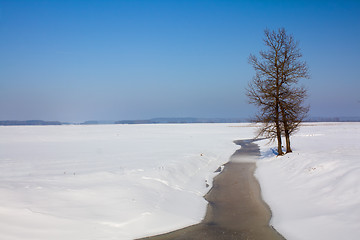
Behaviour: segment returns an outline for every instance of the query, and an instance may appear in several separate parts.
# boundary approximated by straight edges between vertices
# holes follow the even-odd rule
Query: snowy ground
[[[206,183],[210,184],[217,167],[228,161],[229,157],[239,146],[232,144],[232,140],[253,138],[255,129],[248,124],[181,124],[177,125],[108,125],[86,126],[44,126],[0,127],[0,239],[10,240],[15,239],[29,240],[68,239],[80,240],[103,239],[130,239],[164,232],[199,222],[205,213],[207,203],[202,197],[208,190]],[[292,139],[294,153],[276,158],[271,151],[272,145],[266,145],[266,141],[260,141],[262,156],[256,174],[260,182],[265,200],[270,206],[273,212],[272,224],[289,240],[306,239],[359,239],[360,232],[360,123],[319,123],[305,125]]]
[[[254,129],[245,124],[181,124],[177,125],[120,125],[74,126],[40,126],[0,127],[0,239],[37,239],[72,239],[76,240],[105,239],[127,239],[165,232],[200,222],[205,214],[207,203],[202,196],[209,190],[205,181],[210,185],[216,169],[228,160],[230,156],[238,147],[231,142],[236,139],[252,138]]]
[[[257,163],[256,175],[260,182],[264,199],[272,209],[273,214],[272,225],[289,240],[300,240],[317,239],[336,240],[340,239],[353,240],[360,239],[360,123],[320,123],[312,124],[308,123],[292,138],[293,152],[282,157],[274,157],[269,145],[265,145],[265,141],[260,142],[262,151],[262,160]]]

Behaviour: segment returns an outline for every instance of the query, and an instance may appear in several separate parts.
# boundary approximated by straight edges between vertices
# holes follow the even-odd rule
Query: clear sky
[[[309,91],[310,116],[360,116],[360,1],[225,1],[174,1],[137,1],[76,1],[64,0],[32,1],[0,0],[0,120],[20,120],[35,119],[69,121],[81,121],[97,119],[144,119],[157,117],[249,117],[257,110],[254,106],[248,105],[244,89],[255,73],[248,63],[250,53],[257,54],[264,46],[262,41],[264,28],[275,29],[283,27],[297,39],[310,69],[311,79],[302,81]]]

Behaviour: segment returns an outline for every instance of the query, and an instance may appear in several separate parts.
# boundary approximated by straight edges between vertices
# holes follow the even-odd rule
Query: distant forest
[[[0,126],[21,126],[28,125],[32,126],[39,125],[67,125],[71,124],[80,125],[86,125],[109,124],[164,124],[168,123],[170,124],[193,123],[233,123],[250,122],[250,120],[243,118],[192,118],[156,118],[145,120],[131,120],[109,121],[111,120],[104,121],[100,121],[94,120],[90,121],[86,121],[82,123],[72,123],[56,121],[30,120],[23,121],[13,120],[6,120],[0,121]],[[303,122],[360,122],[360,117],[311,117]]]
[[[62,125],[62,123],[58,121],[52,121],[34,120],[18,121],[16,120],[7,120],[3,121],[0,121],[0,125],[7,126],[32,125]]]

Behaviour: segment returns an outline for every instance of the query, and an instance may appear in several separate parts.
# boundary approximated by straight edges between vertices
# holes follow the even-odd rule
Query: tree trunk
[[[277,136],[278,150],[278,156],[282,155],[284,154],[282,150],[282,146],[281,133],[280,119],[279,108],[279,102],[276,98],[275,120],[276,132]]]
[[[284,108],[282,104],[280,104],[280,107],[282,116],[282,120],[284,127],[285,138],[286,144],[286,153],[288,153],[292,152],[290,144],[290,137],[288,121]]]
[[[292,152],[290,144],[290,135],[288,130],[285,130],[286,147],[286,153],[288,153]]]
[[[282,150],[282,145],[281,134],[280,130],[277,130],[277,135],[278,151],[278,156],[284,155],[283,151]]]
[[[281,108],[279,99],[280,87],[280,78],[278,62],[278,49],[276,49],[275,52],[275,58],[274,63],[276,71],[275,85],[276,87],[275,106],[275,121],[276,131],[278,146],[278,156],[283,155],[282,147],[281,132],[282,130],[280,124],[280,112]]]

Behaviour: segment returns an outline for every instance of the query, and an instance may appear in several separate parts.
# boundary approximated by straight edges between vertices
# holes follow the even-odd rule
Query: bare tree
[[[303,102],[307,95],[305,88],[297,86],[300,79],[308,78],[308,69],[306,63],[301,61],[302,55],[298,46],[292,35],[287,35],[284,28],[274,31],[265,30],[265,36],[264,43],[268,50],[259,52],[260,58],[250,54],[249,62],[253,67],[256,73],[247,90],[247,94],[250,103],[254,104],[260,109],[255,117],[254,121],[263,124],[258,134],[273,140],[277,139],[278,151],[278,155],[283,155],[281,137],[285,135],[286,143],[286,152],[291,152],[290,139],[290,135],[298,129],[299,125],[306,116],[309,107],[303,106]]]

